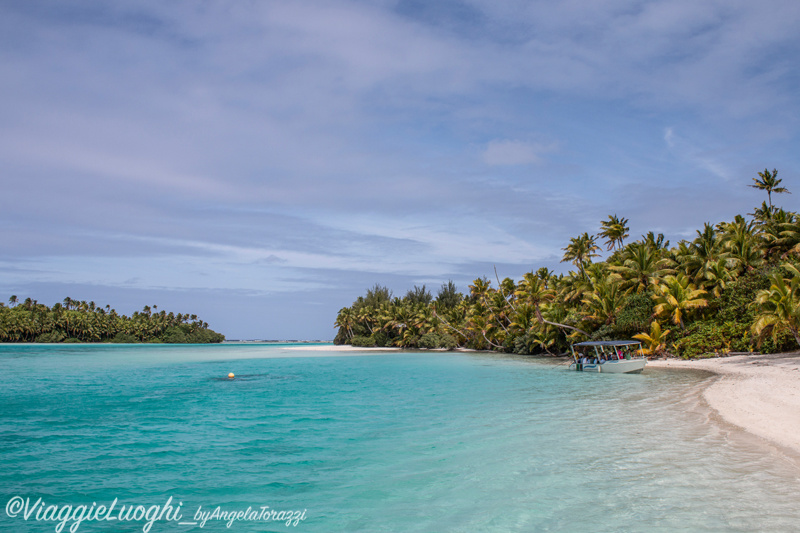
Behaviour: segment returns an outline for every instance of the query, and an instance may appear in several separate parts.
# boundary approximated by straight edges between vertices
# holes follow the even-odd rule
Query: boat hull
[[[637,358],[626,360],[611,360],[600,363],[593,363],[577,364],[573,362],[570,366],[570,370],[575,370],[587,372],[610,373],[640,373],[645,368],[647,360],[644,358]]]

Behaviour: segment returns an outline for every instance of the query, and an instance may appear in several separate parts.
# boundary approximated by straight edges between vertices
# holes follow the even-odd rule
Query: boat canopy
[[[640,345],[642,341],[630,340],[618,340],[614,341],[586,341],[579,343],[572,345],[578,347],[585,346],[619,346],[636,345]]]

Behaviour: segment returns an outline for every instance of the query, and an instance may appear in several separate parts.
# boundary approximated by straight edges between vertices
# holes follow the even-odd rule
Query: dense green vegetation
[[[97,307],[94,302],[76,301],[66,297],[62,302],[49,307],[29,298],[21,303],[15,295],[9,299],[8,306],[0,302],[0,342],[38,342],[45,343],[68,342],[101,342],[124,343],[156,342],[161,343],[218,343],[224,341],[224,336],[208,328],[208,324],[202,321],[195,315],[167,313],[163,311],[157,312],[157,306],[145,306],[141,312],[134,312],[131,317],[119,314],[109,306]]]
[[[362,346],[396,346],[412,348],[451,348],[456,346],[528,354],[562,354],[571,342],[582,340],[605,340],[634,337],[643,340],[649,354],[671,353],[683,357],[756,350],[770,352],[797,349],[800,337],[800,215],[772,205],[772,194],[787,193],[775,171],[763,170],[750,186],[767,192],[768,200],[746,217],[738,214],[732,221],[704,225],[693,240],[682,240],[672,247],[663,235],[652,232],[628,243],[628,220],[611,214],[595,236],[586,232],[572,239],[564,249],[563,262],[571,262],[577,269],[557,276],[545,267],[525,274],[520,281],[496,277],[497,285],[482,277],[470,284],[468,294],[460,294],[452,281],[442,285],[435,299],[425,286],[412,288],[404,297],[394,297],[387,288],[376,284],[350,306],[340,309],[335,324],[338,329],[335,343]],[[599,256],[599,238],[611,254],[605,261],[592,261]]]

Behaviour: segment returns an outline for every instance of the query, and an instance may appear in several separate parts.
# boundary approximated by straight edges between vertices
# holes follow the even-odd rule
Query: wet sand
[[[669,359],[649,361],[648,366],[667,368],[685,368],[707,370],[721,377],[712,382],[703,393],[705,400],[726,421],[762,438],[800,453],[800,353],[739,356],[690,361]]]

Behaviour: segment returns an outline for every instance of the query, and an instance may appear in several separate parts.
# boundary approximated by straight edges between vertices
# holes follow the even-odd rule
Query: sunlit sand
[[[726,421],[762,438],[800,453],[800,353],[751,356],[740,356],[693,361],[673,360],[653,360],[648,365],[666,368],[686,368],[707,370],[721,376],[706,388],[703,394],[707,402]]]

